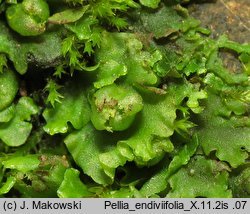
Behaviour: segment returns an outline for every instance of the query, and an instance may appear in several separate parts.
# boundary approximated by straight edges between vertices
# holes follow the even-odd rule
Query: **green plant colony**
[[[223,35],[215,39],[209,38],[210,30],[201,27],[199,20],[192,18],[180,0],[51,0],[0,0],[0,196],[5,197],[158,197],[250,197],[250,167],[249,163],[250,141],[250,44],[237,44]],[[236,73],[225,67],[219,53],[223,50],[233,52],[242,66]]]

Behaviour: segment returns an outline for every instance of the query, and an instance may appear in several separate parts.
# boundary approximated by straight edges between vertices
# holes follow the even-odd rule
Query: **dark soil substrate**
[[[218,0],[210,3],[198,3],[190,4],[189,9],[190,14],[201,21],[203,26],[210,29],[212,33],[211,36],[215,38],[222,34],[226,34],[230,39],[241,43],[250,42],[250,0]]]

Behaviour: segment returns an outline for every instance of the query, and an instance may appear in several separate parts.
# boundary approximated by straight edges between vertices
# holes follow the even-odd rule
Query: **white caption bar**
[[[94,213],[103,214],[153,214],[184,214],[182,213],[213,214],[219,213],[228,214],[245,214],[250,213],[250,199],[244,198],[222,199],[206,199],[202,198],[194,199],[170,199],[166,198],[156,199],[94,199],[86,198],[88,199],[24,199],[0,198],[0,213],[12,214],[16,213],[35,214],[48,214],[61,213],[65,211],[69,214],[90,214]]]

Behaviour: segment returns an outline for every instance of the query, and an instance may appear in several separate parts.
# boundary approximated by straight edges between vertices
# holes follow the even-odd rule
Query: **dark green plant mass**
[[[176,197],[250,197],[250,165],[249,161],[250,143],[250,44],[240,44],[229,40],[224,34],[213,40],[209,35],[210,31],[202,27],[199,20],[192,18],[180,0],[87,0],[0,0],[0,196],[5,197]],[[232,52],[237,59],[241,69],[233,71],[226,67],[220,54],[221,50]]]

